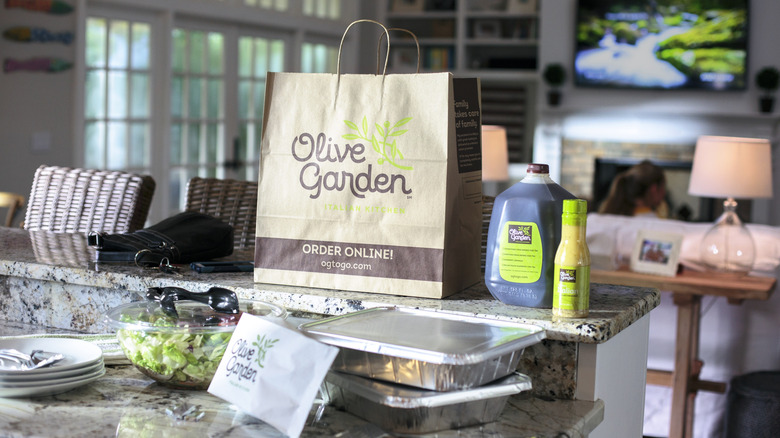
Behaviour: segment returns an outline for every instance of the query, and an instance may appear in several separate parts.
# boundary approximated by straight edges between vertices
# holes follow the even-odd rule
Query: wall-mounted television
[[[667,89],[744,90],[747,82],[748,32],[748,0],[578,0],[575,59],[574,64],[575,86]]]

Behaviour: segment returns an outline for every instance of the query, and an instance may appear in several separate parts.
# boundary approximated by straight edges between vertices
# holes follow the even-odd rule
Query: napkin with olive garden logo
[[[303,429],[308,415],[322,382],[338,352],[338,348],[321,343],[306,336],[297,330],[273,323],[267,319],[244,313],[238,323],[208,390],[212,394],[234,404],[242,411],[267,423],[290,437],[298,437]]]

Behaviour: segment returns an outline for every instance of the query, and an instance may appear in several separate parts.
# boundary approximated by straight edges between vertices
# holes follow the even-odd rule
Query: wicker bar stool
[[[255,241],[258,188],[257,182],[228,179],[204,178],[194,177],[188,181],[185,199],[185,210],[198,212],[210,215],[220,219],[234,227],[234,248],[239,249],[254,247]]]
[[[34,177],[23,228],[34,231],[41,230],[62,233],[87,233],[93,231],[109,233],[120,233],[131,232],[143,228],[149,211],[156,184],[152,177],[139,175],[127,172],[86,169],[42,165],[36,171]]]
[[[0,207],[4,208],[8,208],[5,224],[6,227],[12,227],[13,221],[18,209],[24,206],[25,200],[23,196],[17,194],[6,192],[0,192]]]

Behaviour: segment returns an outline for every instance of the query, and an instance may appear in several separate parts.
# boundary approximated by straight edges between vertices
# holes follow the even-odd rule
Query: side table
[[[671,423],[669,437],[674,438],[692,437],[695,395],[700,390],[724,393],[726,389],[726,383],[700,380],[699,376],[703,364],[698,357],[701,297],[710,295],[725,297],[730,304],[739,304],[745,299],[760,300],[767,300],[775,290],[776,278],[747,276],[737,278],[714,275],[710,273],[684,270],[673,277],[667,277],[633,272],[626,270],[607,271],[593,269],[591,273],[591,282],[629,286],[651,287],[672,293],[674,303],[677,307],[677,322],[675,348],[675,363],[673,371],[647,370],[647,382],[652,384],[672,387]]]

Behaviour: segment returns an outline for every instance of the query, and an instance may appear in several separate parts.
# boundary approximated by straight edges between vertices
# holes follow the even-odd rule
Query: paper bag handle
[[[388,28],[387,31],[402,31],[407,33],[411,35],[415,42],[417,49],[417,66],[416,73],[420,73],[421,54],[419,42],[417,37],[414,33],[407,29],[401,28]],[[378,42],[377,49],[377,59],[376,74],[379,74],[380,56],[380,48],[382,41],[384,38],[384,34],[381,34]],[[389,44],[388,49],[389,51]]]
[[[383,74],[384,76],[386,73],[388,63],[390,46],[390,38],[388,30],[383,24],[377,21],[369,19],[359,19],[349,24],[343,34],[339,47],[337,63],[337,75],[340,75],[340,65],[342,49],[345,38],[348,32],[352,26],[358,23],[364,22],[368,22],[376,24],[382,27],[387,38],[387,53],[385,59]]]

